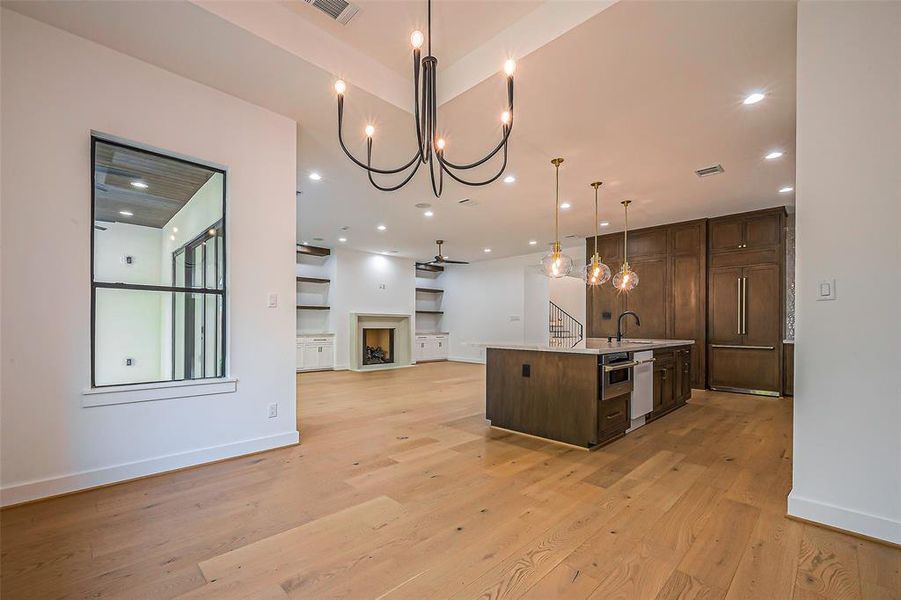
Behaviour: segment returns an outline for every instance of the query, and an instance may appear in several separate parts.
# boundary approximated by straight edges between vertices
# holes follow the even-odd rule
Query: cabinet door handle
[[[747,322],[747,277],[742,277],[742,334],[747,336],[747,330],[746,326]]]
[[[742,278],[738,276],[737,281],[737,335],[741,335],[742,333],[741,321],[742,317]]]

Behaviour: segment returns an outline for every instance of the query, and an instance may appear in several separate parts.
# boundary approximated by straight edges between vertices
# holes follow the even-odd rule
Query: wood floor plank
[[[858,566],[857,545],[853,539],[840,533],[804,524],[799,553],[799,564],[796,581],[799,590],[815,593],[831,600],[857,600],[861,598],[861,589]]]
[[[593,453],[489,428],[484,418],[484,366],[447,362],[376,373],[326,372],[297,375],[300,445],[0,511],[0,595],[5,600],[44,598],[291,598],[402,599],[491,597],[562,598],[759,598],[832,600],[836,598],[899,599],[901,550],[785,520],[785,501],[791,486],[791,401],[695,390],[690,404]]]

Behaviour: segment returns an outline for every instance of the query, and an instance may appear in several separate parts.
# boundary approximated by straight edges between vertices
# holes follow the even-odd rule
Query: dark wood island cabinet
[[[588,348],[572,349],[514,346],[489,346],[486,355],[486,417],[494,427],[560,442],[587,449],[597,448],[624,436],[630,428],[660,417],[685,404],[691,395],[692,367],[690,342],[680,340],[654,340],[642,343],[625,341],[621,343],[588,339]],[[636,420],[632,404],[632,380],[623,392],[605,395],[605,382],[609,381],[604,355],[618,354],[625,356],[623,366],[635,363],[632,352],[653,350],[653,406]],[[628,377],[632,377],[632,366],[626,366]]]

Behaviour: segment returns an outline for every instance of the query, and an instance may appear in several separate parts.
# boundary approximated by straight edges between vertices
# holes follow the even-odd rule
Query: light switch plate
[[[277,308],[278,304],[278,294],[276,293],[270,293],[268,296],[268,308]]]
[[[817,288],[817,301],[834,300],[836,299],[835,292],[835,279],[826,279],[818,281]]]

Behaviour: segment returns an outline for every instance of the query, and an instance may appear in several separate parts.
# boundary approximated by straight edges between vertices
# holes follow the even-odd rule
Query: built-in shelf
[[[313,283],[320,284],[325,284],[330,283],[330,279],[325,278],[311,277],[297,276],[296,279],[297,282]]]
[[[331,308],[326,305],[297,305],[297,310],[328,310]]]
[[[419,309],[415,310],[416,313],[427,314],[443,314],[443,311],[435,310],[420,310]]]
[[[415,292],[432,293],[443,293],[444,290],[440,289],[430,288],[422,288],[418,287],[414,289],[417,291]]]
[[[327,248],[301,244],[296,244],[296,253],[299,254],[320,257],[330,256],[330,250]]]

